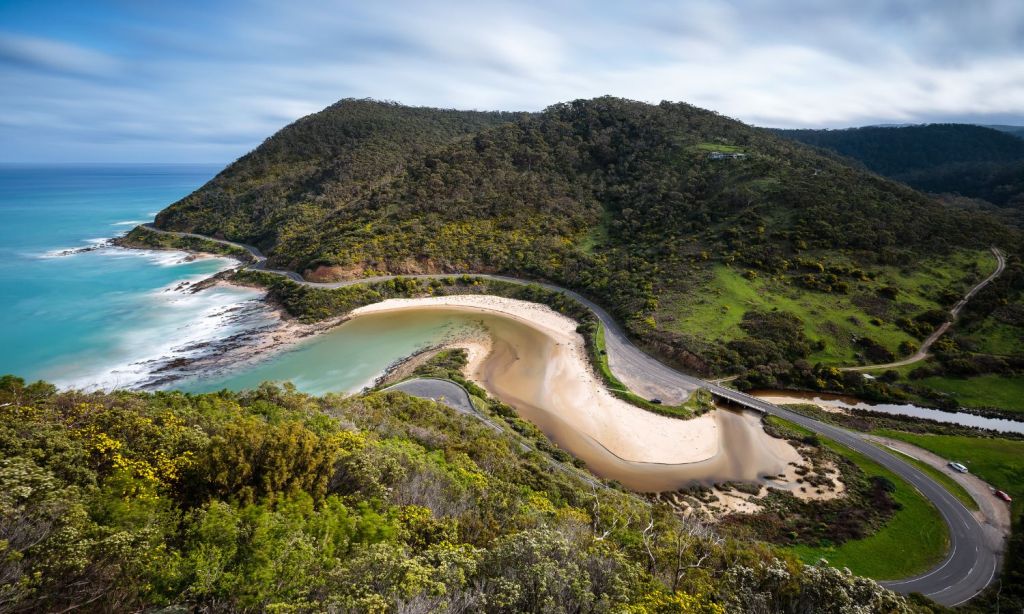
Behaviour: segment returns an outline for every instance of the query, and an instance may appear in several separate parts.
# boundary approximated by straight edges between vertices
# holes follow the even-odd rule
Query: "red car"
[[[1006,502],[1012,502],[1012,498],[1005,492],[997,489],[994,493],[996,497]]]

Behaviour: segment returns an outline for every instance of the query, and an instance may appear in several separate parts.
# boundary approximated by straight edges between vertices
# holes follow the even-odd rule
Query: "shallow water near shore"
[[[329,331],[299,342],[294,348],[274,355],[252,366],[213,379],[193,378],[174,387],[192,392],[207,392],[221,389],[240,390],[253,388],[264,381],[291,382],[301,391],[316,395],[332,392],[355,393],[370,385],[391,365],[421,350],[469,335],[481,334],[482,321],[458,312],[433,312],[429,313],[405,313],[400,317],[366,316],[355,318]]]

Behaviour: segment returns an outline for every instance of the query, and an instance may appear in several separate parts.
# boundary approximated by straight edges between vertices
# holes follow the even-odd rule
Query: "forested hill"
[[[408,162],[458,138],[499,123],[510,121],[520,114],[497,112],[481,112],[409,107],[393,103],[346,99],[312,115],[300,119],[276,133],[257,148],[229,166],[200,190],[158,215],[157,223],[167,227],[190,228],[213,234],[244,239],[267,247],[275,241],[275,230],[284,225],[300,226],[315,219],[314,211],[326,211],[399,174]]]
[[[1013,135],[1024,140],[1024,126],[1010,125],[986,125],[985,127],[993,129]]]
[[[862,162],[868,169],[925,191],[954,193],[987,200],[1002,207],[1024,205],[1024,140],[1007,131],[967,124],[932,124],[906,127],[869,127],[838,130],[777,130],[781,136],[836,152]]]
[[[223,236],[261,246],[274,265],[302,272],[309,279],[326,280],[380,273],[493,271],[551,280],[599,299],[656,351],[695,371],[712,372],[743,363],[764,364],[777,358],[776,344],[765,338],[759,348],[725,348],[722,341],[694,338],[669,302],[706,284],[715,267],[725,266],[754,278],[780,279],[814,289],[877,293],[864,267],[913,264],[922,258],[960,248],[985,249],[991,243],[1017,245],[1015,233],[990,216],[949,208],[913,190],[849,165],[846,161],[717,114],[680,103],[647,104],[608,97],[553,105],[540,114],[488,114],[411,108],[365,101],[343,101],[282,130],[198,191],[160,213],[156,222],[163,228]],[[831,328],[810,336],[848,344],[849,334]],[[784,322],[779,335],[792,339]],[[807,348],[797,338],[798,354]]]

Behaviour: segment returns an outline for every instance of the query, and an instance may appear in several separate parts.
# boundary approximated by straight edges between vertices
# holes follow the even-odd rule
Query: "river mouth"
[[[492,340],[492,351],[470,375],[492,395],[516,409],[520,416],[536,425],[555,443],[586,463],[589,470],[600,477],[617,481],[630,490],[641,492],[661,492],[678,490],[694,484],[710,485],[727,481],[762,482],[784,472],[789,462],[799,462],[799,456],[788,442],[767,436],[760,423],[760,416],[754,412],[719,409],[707,416],[687,421],[659,416],[639,409],[652,418],[647,426],[670,428],[691,423],[698,430],[702,420],[712,421],[715,428],[705,436],[715,437],[716,448],[704,458],[685,463],[636,461],[618,454],[599,438],[607,433],[592,436],[578,422],[586,418],[579,405],[591,402],[587,390],[581,390],[579,374],[567,367],[567,348],[536,328],[514,319],[490,316],[484,321]],[[630,428],[629,415],[613,416],[607,417],[613,428]]]
[[[231,376],[186,386],[194,391],[250,388],[262,381],[292,381],[299,390],[317,395],[327,392],[359,392],[393,363],[429,346],[450,345],[485,334],[489,348],[466,373],[497,399],[513,407],[522,418],[533,423],[560,447],[583,461],[597,477],[613,480],[636,492],[666,492],[698,484],[710,485],[728,481],[749,481],[787,487],[771,480],[802,459],[790,443],[767,435],[761,426],[759,413],[720,409],[687,421],[661,416],[622,402],[608,392],[589,367],[575,322],[540,305],[495,297],[438,297],[439,303],[422,303],[431,299],[394,300],[358,310],[349,321],[294,348]],[[453,299],[465,299],[469,304],[453,304]]]
[[[852,410],[862,410],[898,416],[927,419],[933,421],[1001,432],[1024,433],[1024,422],[1010,419],[985,417],[965,412],[954,412],[922,407],[911,404],[879,403],[875,405],[850,396],[815,392],[776,390],[752,390],[750,394],[763,400],[778,404],[813,404],[827,411],[848,412]]]

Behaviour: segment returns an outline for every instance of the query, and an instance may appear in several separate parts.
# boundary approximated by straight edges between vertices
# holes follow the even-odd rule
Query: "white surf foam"
[[[104,365],[99,365],[57,382],[62,388],[102,389],[137,388],[164,376],[176,374],[176,363],[204,356],[215,349],[217,343],[237,334],[265,326],[273,320],[273,311],[257,300],[263,293],[257,290],[238,288],[214,288],[193,294],[182,290],[149,292],[141,302],[140,309],[153,316],[146,326],[122,329],[115,340],[115,359]],[[196,282],[206,276],[197,276]]]
[[[45,259],[59,258],[77,255],[82,253],[91,252],[110,247],[109,243],[112,238],[106,237],[101,238],[94,238],[85,240],[86,245],[80,245],[72,247],[58,248],[41,253],[33,254],[36,258]]]

